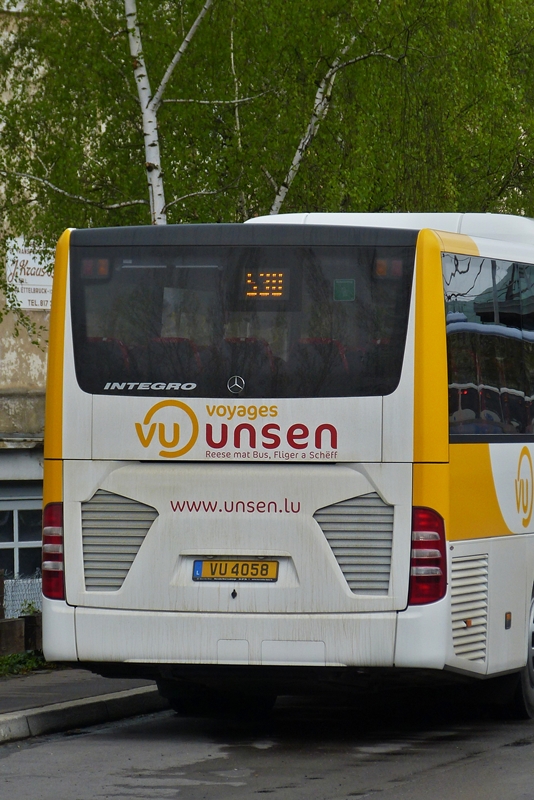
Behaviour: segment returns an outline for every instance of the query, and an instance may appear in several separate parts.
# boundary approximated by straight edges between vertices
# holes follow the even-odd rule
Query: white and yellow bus
[[[501,676],[518,714],[534,715],[534,221],[525,218],[471,214],[305,214],[254,219],[252,224],[157,226],[66,231],[58,243],[52,302],[46,413],[43,555],[44,652],[48,659],[79,663],[107,675],[152,676],[176,709],[199,710],[226,703],[267,703],[278,693],[335,681],[346,684],[379,668],[445,671],[480,679]]]

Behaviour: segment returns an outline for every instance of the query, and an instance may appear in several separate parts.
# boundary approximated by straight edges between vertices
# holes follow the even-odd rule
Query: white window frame
[[[13,511],[13,540],[8,542],[0,542],[0,550],[14,550],[14,577],[19,577],[19,549],[42,547],[42,534],[39,540],[25,541],[19,541],[18,537],[19,533],[18,518],[18,512],[26,510],[38,510],[42,511],[42,501],[35,499],[12,499],[0,500],[0,511]]]

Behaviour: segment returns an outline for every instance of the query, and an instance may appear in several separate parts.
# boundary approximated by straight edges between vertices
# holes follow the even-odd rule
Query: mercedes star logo
[[[245,387],[245,381],[241,376],[235,375],[230,377],[227,383],[227,387],[229,391],[235,394],[242,392]]]

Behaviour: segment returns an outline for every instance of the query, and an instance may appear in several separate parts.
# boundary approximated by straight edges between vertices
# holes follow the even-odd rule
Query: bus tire
[[[512,709],[514,717],[520,719],[534,719],[534,596],[531,601],[527,625],[527,662],[517,677],[517,683],[513,700],[513,705]]]
[[[172,709],[181,715],[189,717],[227,718],[247,720],[260,719],[266,717],[272,710],[276,701],[276,696],[266,695],[243,695],[234,693],[218,692],[213,690],[206,693],[188,696],[175,697],[168,700]]]
[[[193,692],[188,694],[179,694],[168,698],[171,709],[182,716],[189,717],[202,717],[209,716],[210,708],[210,699],[200,692]]]
[[[214,698],[213,690],[194,684],[185,684],[177,681],[169,680],[159,680],[157,683],[159,693],[168,700],[171,709],[184,716],[206,716],[213,704]]]
[[[171,708],[182,716],[193,717],[230,717],[248,719],[264,717],[272,711],[276,701],[276,695],[267,692],[249,693],[226,691],[204,686],[193,684],[185,686],[169,681],[159,681],[158,686],[160,693],[167,698]]]

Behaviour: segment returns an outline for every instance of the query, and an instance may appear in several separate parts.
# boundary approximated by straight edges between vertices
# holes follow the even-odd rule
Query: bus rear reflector
[[[49,599],[65,600],[64,579],[63,528],[63,503],[50,503],[44,508],[43,517],[42,573],[42,587],[43,595]]]
[[[434,510],[421,507],[413,507],[409,594],[408,605],[420,605],[434,602],[445,596],[447,584],[446,553],[445,531],[443,518]]]

